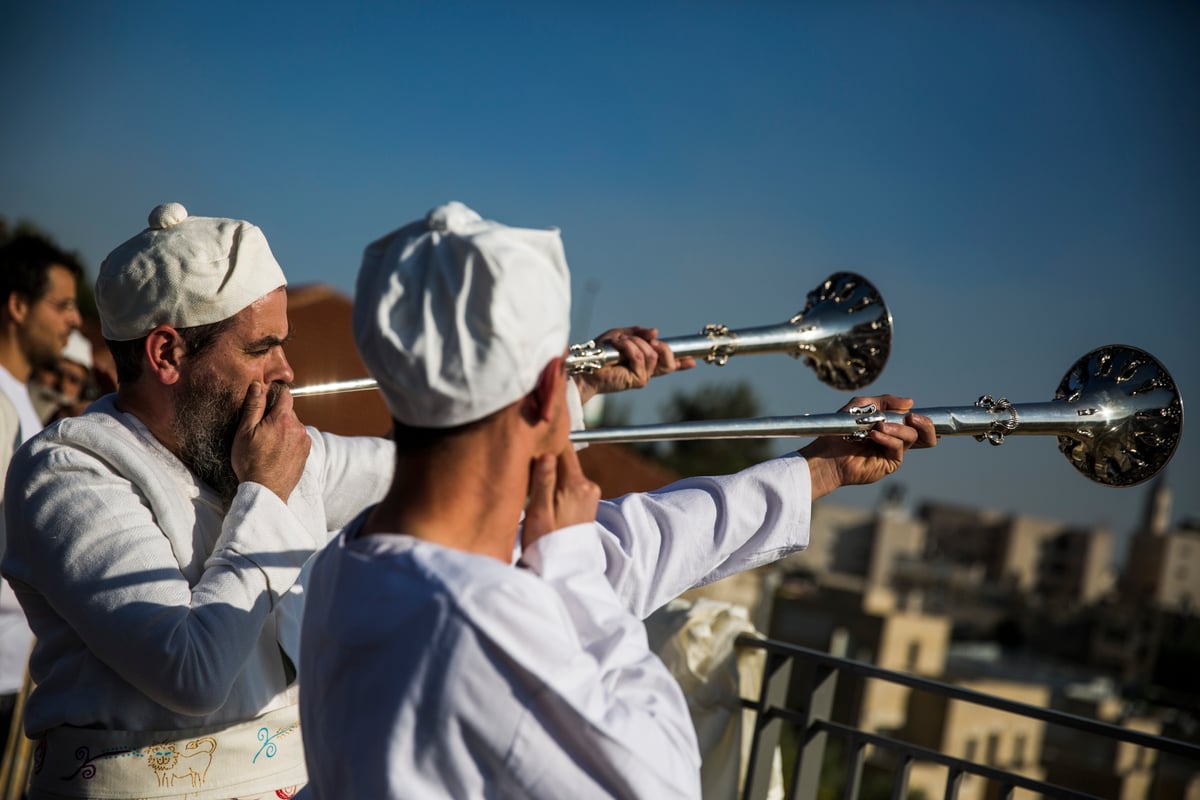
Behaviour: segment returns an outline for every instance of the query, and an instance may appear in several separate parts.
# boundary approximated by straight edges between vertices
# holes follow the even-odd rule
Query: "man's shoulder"
[[[114,416],[109,410],[98,408],[89,410],[82,415],[61,420],[45,428],[29,439],[13,457],[13,470],[21,470],[21,465],[41,464],[47,460],[90,458],[106,463],[120,462],[123,453],[144,452],[145,448],[136,433]]]
[[[531,573],[491,557],[450,548],[401,535],[379,534],[347,540],[353,525],[319,556],[317,569],[337,569],[335,564],[345,559],[357,564],[355,570],[359,577],[371,573],[375,585],[390,582],[406,591],[444,595],[455,605],[486,604],[488,596],[497,591],[520,592],[537,591],[540,580]]]

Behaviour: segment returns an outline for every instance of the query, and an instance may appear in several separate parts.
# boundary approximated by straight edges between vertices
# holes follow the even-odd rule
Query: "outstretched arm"
[[[655,492],[628,495],[601,503],[596,519],[603,529],[609,579],[632,612],[644,617],[685,590],[778,560],[808,545],[812,500],[841,486],[874,482],[897,469],[909,448],[934,446],[936,439],[930,419],[911,413],[904,424],[878,423],[865,441],[823,436],[798,453],[764,462],[728,476],[687,478]],[[889,396],[855,398],[848,406],[875,402],[882,410],[908,411],[913,401]]]

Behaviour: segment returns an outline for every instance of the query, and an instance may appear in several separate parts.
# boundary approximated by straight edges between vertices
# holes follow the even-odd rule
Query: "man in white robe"
[[[314,798],[692,798],[700,796],[697,741],[680,687],[649,648],[640,618],[690,586],[770,561],[807,545],[810,501],[846,483],[869,483],[898,468],[907,448],[936,441],[930,420],[910,413],[904,425],[877,424],[866,442],[820,439],[802,451],[727,477],[688,480],[654,493],[599,504],[599,489],[582,473],[569,440],[563,366],[569,315],[569,279],[558,231],[516,229],[489,221],[453,202],[368,246],[357,286],[354,319],[359,353],[380,385],[397,426],[395,478],[384,499],[359,517],[314,560],[303,627],[301,706],[310,783],[304,793]],[[910,399],[872,398],[887,410],[908,411]]]
[[[43,428],[28,387],[29,376],[37,366],[55,363],[82,321],[76,302],[77,283],[83,271],[77,259],[40,236],[21,233],[0,245],[0,493],[13,451]],[[0,580],[0,753],[5,749],[18,694],[24,684],[33,636],[18,602],[6,582]],[[4,551],[4,527],[0,518],[0,557]]]
[[[33,439],[13,460],[4,503],[9,533],[3,568],[38,638],[29,666],[36,685],[25,706],[25,730],[37,742],[31,797],[275,797],[304,781],[295,689],[302,568],[313,552],[365,505],[381,496],[391,474],[392,447],[381,440],[338,438],[307,429],[296,419],[287,385],[294,377],[281,347],[289,336],[284,276],[259,228],[243,221],[190,216],[178,203],[154,209],[148,228],[113,251],[101,267],[95,291],[103,332],[118,365],[121,388],[76,418],[64,420]]]

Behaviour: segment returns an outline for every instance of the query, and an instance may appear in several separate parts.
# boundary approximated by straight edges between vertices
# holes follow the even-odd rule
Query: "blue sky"
[[[0,216],[33,221],[82,254],[92,273],[108,251],[143,227],[151,206],[178,199],[194,214],[246,218],[262,226],[293,284],[322,282],[350,294],[363,245],[448,199],[458,199],[507,224],[561,227],[574,276],[575,342],[616,324],[654,324],[666,335],[691,334],[710,321],[745,327],[781,322],[803,306],[805,294],[832,271],[857,270],[879,287],[895,318],[893,356],[872,389],[912,395],[920,406],[968,405],[985,392],[1022,402],[1047,401],[1074,360],[1100,344],[1125,343],[1147,349],[1167,365],[1188,402],[1200,389],[1198,293],[1200,258],[1200,13],[1195,4],[1076,2],[943,3],[619,2],[583,8],[554,3],[466,3],[25,3],[6,9],[0,41],[4,120],[0,125]],[[1089,483],[1068,466],[1051,437],[1023,437],[997,449],[958,436],[911,458],[899,476],[913,501],[934,500],[1109,526],[1121,537],[1134,525],[1147,487],[1115,490]],[[698,369],[623,398],[637,421],[654,421],[670,393],[724,380],[751,380],[771,415],[833,410],[847,399],[783,356],[761,356]],[[1176,494],[1175,518],[1200,517],[1200,442],[1187,430],[1166,475]],[[842,491],[842,502],[870,506],[879,489]]]

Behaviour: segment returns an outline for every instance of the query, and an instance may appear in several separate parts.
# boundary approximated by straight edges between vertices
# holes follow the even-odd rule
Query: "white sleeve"
[[[626,608],[642,619],[687,589],[769,563],[808,546],[811,512],[811,482],[807,462],[795,453],[758,464],[731,476],[684,479],[655,492],[634,494],[601,503],[596,520],[601,525],[607,577]]]
[[[529,598],[490,598],[504,612],[493,615],[504,630],[490,629],[515,665],[545,686],[512,744],[510,768],[522,783],[523,796],[552,798],[604,796],[636,798],[699,797],[699,756],[692,722],[679,686],[648,646],[644,626],[622,606],[602,571],[603,558],[595,526],[588,524],[564,529],[541,538],[525,551],[522,560],[562,602],[533,604]]]
[[[326,525],[331,537],[348,524],[365,508],[380,501],[391,484],[395,466],[395,444],[389,439],[362,436],[346,437],[321,432],[311,426],[309,430],[314,446],[314,450],[318,450],[322,467],[321,484],[326,517]]]
[[[40,446],[22,449],[15,458],[4,502],[10,546],[4,561],[4,572],[19,595],[24,590],[31,626],[41,619],[50,627],[65,623],[96,657],[147,697],[176,713],[200,716],[220,709],[253,650],[271,608],[296,579],[313,549],[313,539],[274,493],[255,483],[241,484],[198,582],[191,586],[156,516],[151,495],[183,494],[166,474],[152,493],[117,474],[99,458],[75,449]],[[147,461],[147,482],[155,478]]]

